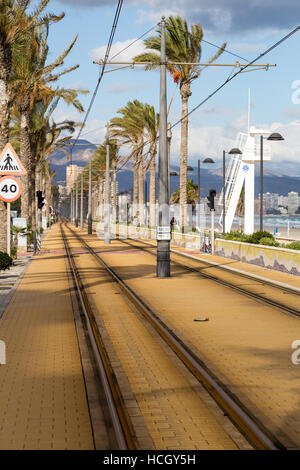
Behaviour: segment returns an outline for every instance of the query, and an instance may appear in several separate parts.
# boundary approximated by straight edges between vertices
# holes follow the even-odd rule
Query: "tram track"
[[[187,368],[199,381],[214,399],[222,410],[227,415],[237,428],[255,448],[273,450],[285,448],[270,431],[266,429],[263,425],[217,377],[208,368],[183,342],[180,338],[171,331],[153,312],[150,306],[145,304],[139,297],[104,260],[80,235],[68,226],[68,229],[86,249],[90,253],[100,266],[106,270],[121,290],[124,296],[132,303],[142,316],[146,319],[181,360]],[[75,276],[79,276],[75,266],[74,270]],[[84,287],[79,285],[80,290],[84,292]]]
[[[75,285],[79,303],[84,316],[88,333],[94,356],[106,398],[107,404],[117,443],[120,450],[134,450],[137,448],[133,435],[134,435],[131,424],[124,405],[121,394],[101,337],[93,311],[88,300],[86,292],[76,266],[73,255],[68,244],[66,236],[61,224],[60,228],[65,250]]]
[[[272,281],[245,273],[242,273],[238,270],[218,265],[207,260],[202,259],[183,253],[171,249],[171,263],[187,270],[198,274],[203,278],[211,280],[223,286],[234,290],[263,304],[271,306],[287,314],[300,318],[300,309],[292,305],[288,305],[272,298],[272,294],[283,293],[292,296],[292,303],[296,304],[300,304],[300,289],[289,287],[285,285],[280,285],[280,283],[273,283]],[[152,250],[156,248],[155,245],[149,242],[139,240],[132,243],[122,239],[119,239],[120,242],[136,249],[141,249],[155,257],[157,255]],[[258,292],[254,292],[241,286],[239,278],[244,278],[249,280],[253,283],[264,288],[270,288],[269,296]],[[207,267],[218,270],[222,273],[233,275],[235,279],[238,279],[238,283],[229,281],[219,276],[203,272],[203,268]],[[197,264],[199,266],[190,266],[173,258],[177,256],[180,258],[185,258],[186,262]]]

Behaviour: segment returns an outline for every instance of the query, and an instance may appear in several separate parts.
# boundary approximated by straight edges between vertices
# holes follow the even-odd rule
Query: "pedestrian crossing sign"
[[[22,176],[27,174],[27,172],[14,149],[10,143],[7,143],[0,155],[0,175],[10,176],[13,175],[18,176]]]

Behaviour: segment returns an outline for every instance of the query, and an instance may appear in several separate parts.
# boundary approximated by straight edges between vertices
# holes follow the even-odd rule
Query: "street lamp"
[[[223,235],[225,235],[225,231],[226,213],[226,209],[225,190],[225,162],[226,152],[227,151],[223,150]],[[241,150],[237,148],[233,148],[227,153],[230,155],[240,155],[242,154]]]
[[[260,137],[260,231],[263,231],[263,140],[264,138],[262,134]],[[273,133],[269,135],[266,140],[271,141],[281,141],[285,139],[278,133]]]

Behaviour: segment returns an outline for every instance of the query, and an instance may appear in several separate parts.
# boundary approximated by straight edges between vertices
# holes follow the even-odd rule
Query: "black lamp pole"
[[[260,231],[263,231],[263,135],[261,135],[260,138]],[[272,133],[268,138],[267,136],[267,140],[272,141],[281,141],[285,139],[278,133]]]
[[[200,231],[200,206],[201,202],[200,187],[200,160],[198,160],[198,226]]]
[[[223,235],[225,235],[225,201],[225,157],[226,153],[223,149]]]
[[[263,137],[261,134],[260,139],[260,231],[263,231]]]

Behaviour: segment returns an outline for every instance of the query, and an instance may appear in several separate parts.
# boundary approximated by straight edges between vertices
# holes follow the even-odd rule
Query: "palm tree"
[[[144,110],[143,104],[137,100],[132,101],[134,102],[128,102],[125,107],[124,107],[117,111],[123,116],[111,119],[112,136],[124,144],[129,144],[132,151],[130,157],[133,156],[134,162],[134,189],[133,193],[134,215],[136,215],[136,210],[139,205],[139,222],[142,226],[144,222],[144,193],[143,189],[144,177],[144,162],[143,153],[144,139],[143,141],[145,123],[143,114]]]
[[[236,214],[239,218],[239,231],[242,232],[242,217],[244,216],[245,210],[245,192],[244,187],[242,187],[239,199],[236,210]]]
[[[104,201],[104,184],[105,180],[106,158],[106,143],[104,143],[98,147],[91,161],[92,165],[92,178],[97,184],[97,199],[100,205],[103,205]],[[116,219],[117,196],[116,173],[117,163],[119,158],[117,141],[114,139],[110,139],[110,165],[112,177],[112,200],[113,214],[114,222]]]
[[[57,106],[60,98],[55,98],[50,104],[36,101],[31,112],[30,127],[30,140],[32,155],[31,178],[31,191],[35,194],[37,190],[42,190],[42,172],[45,167],[44,163],[54,151],[65,145],[71,139],[71,135],[62,137],[61,134],[66,132],[72,134],[75,130],[76,123],[73,121],[66,120],[57,124],[51,117]],[[17,112],[12,114],[12,120],[10,130],[10,140],[18,154],[20,147],[20,114]],[[36,198],[34,196],[31,202],[32,224],[34,230],[36,222]]]
[[[64,15],[57,16],[48,14],[41,17],[43,11],[49,2],[49,0],[41,0],[32,13],[28,14],[28,7],[31,0],[1,0],[0,7],[0,91],[1,95],[0,106],[0,152],[8,141],[9,129],[9,112],[10,104],[9,81],[11,77],[12,63],[12,48],[16,48],[24,42],[24,36],[35,26],[40,26],[47,23],[55,22],[62,18]],[[6,209],[4,203],[0,201],[0,250],[6,251]]]
[[[156,113],[154,107],[145,103],[143,113],[144,124],[146,132],[147,132],[146,139],[149,143],[149,156],[150,180],[149,197],[150,207],[150,227],[155,227],[155,219],[156,211],[155,213],[156,201],[156,165],[157,143],[157,139],[159,128],[159,114]]]
[[[187,178],[188,142],[188,101],[191,94],[191,83],[200,76],[202,70],[196,65],[178,65],[172,64],[172,62],[197,63],[200,61],[202,50],[201,43],[203,36],[203,31],[200,23],[191,25],[191,29],[189,31],[187,21],[179,16],[175,17],[171,16],[167,19],[166,28],[166,55],[169,62],[168,69],[174,80],[179,85],[182,103],[181,124],[180,170],[180,225],[184,228],[184,212],[187,201],[187,194],[186,190]],[[133,60],[137,62],[150,62],[155,64],[145,68],[149,70],[160,63],[160,56],[158,53],[161,47],[161,32],[159,28],[158,36],[150,37],[144,41],[146,48],[155,51],[138,55]],[[207,61],[210,63],[214,62],[222,53],[226,47],[226,43]]]
[[[20,149],[22,161],[27,170],[27,175],[23,180],[22,216],[26,218],[30,217],[33,219],[30,209],[33,206],[34,194],[29,188],[34,188],[34,180],[36,163],[32,152],[30,136],[30,127],[32,111],[36,102],[50,103],[53,98],[57,96],[63,99],[69,104],[74,105],[79,112],[83,112],[83,108],[77,99],[78,92],[87,92],[84,90],[67,90],[59,88],[54,89],[48,85],[57,81],[61,76],[74,70],[80,65],[73,66],[55,74],[55,69],[63,64],[64,60],[72,49],[76,41],[77,35],[73,40],[67,49],[50,65],[45,65],[48,54],[47,40],[49,31],[48,24],[44,28],[33,31],[27,35],[27,40],[15,53],[13,57],[13,70],[12,87],[14,94],[14,106],[19,113],[21,122],[20,137]]]
[[[192,205],[193,210],[196,206],[198,199],[198,185],[194,184],[193,179],[188,179],[186,187],[187,199],[187,203]],[[169,201],[173,204],[178,204],[180,200],[180,190],[178,189],[173,192],[173,193],[171,197],[171,201]]]

